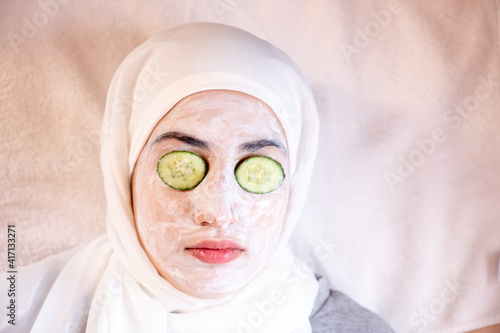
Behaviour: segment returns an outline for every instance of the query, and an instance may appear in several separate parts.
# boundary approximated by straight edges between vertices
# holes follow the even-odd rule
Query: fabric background
[[[204,21],[219,22],[242,28],[278,46],[292,57],[310,81],[320,114],[321,128],[317,166],[301,224],[294,238],[296,252],[329,279],[331,285],[384,318],[397,332],[459,332],[500,322],[500,283],[497,276],[500,253],[500,150],[499,1],[370,1],[320,1],[272,2],[244,0],[212,0],[201,3],[194,1],[125,0],[118,3],[93,0],[82,2],[67,0],[4,0],[0,5],[0,219],[0,239],[7,239],[7,224],[17,225],[16,265],[26,264],[92,240],[104,232],[105,202],[99,160],[99,138],[106,93],[113,74],[127,53],[155,33],[180,23]],[[0,248],[1,270],[7,269],[6,249]]]

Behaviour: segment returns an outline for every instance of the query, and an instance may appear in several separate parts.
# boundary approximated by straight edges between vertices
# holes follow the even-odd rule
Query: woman
[[[110,87],[102,129],[102,164],[107,202],[107,234],[86,247],[47,259],[20,271],[18,330],[36,332],[292,332],[357,332],[392,332],[381,320],[338,292],[333,292],[293,255],[287,245],[305,199],[316,152],[318,133],[318,119],[312,94],[299,71],[289,58],[271,45],[243,31],[218,24],[201,23],[180,26],[155,36],[134,50],[119,67]]]

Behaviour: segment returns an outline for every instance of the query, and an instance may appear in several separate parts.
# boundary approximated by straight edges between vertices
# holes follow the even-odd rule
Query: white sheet
[[[127,53],[154,33],[180,23],[196,21],[221,22],[243,28],[279,46],[297,62],[311,82],[320,112],[322,129],[317,168],[304,216],[316,221],[295,233],[298,252],[327,275],[332,285],[385,318],[399,332],[444,331],[459,332],[500,322],[500,283],[497,278],[500,249],[500,148],[499,1],[461,2],[446,0],[437,2],[399,1],[362,1],[259,2],[224,0],[171,2],[127,0],[120,2],[53,0],[4,0],[0,5],[0,185],[1,239],[6,239],[6,224],[17,224],[17,265],[25,264],[91,240],[104,232],[104,199],[98,155],[98,137],[106,92],[114,71]],[[6,249],[1,248],[0,266],[6,269]],[[397,170],[411,158],[414,168]]]

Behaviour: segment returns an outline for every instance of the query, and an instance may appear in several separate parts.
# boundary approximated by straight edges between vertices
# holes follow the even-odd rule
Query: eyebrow
[[[155,138],[151,145],[152,146],[164,140],[169,139],[175,139],[184,143],[197,147],[204,149],[209,149],[210,145],[205,141],[196,138],[183,133],[177,132],[168,132],[163,134],[162,134]]]
[[[204,149],[210,149],[209,143],[200,139],[194,137],[180,132],[167,132],[156,137],[151,144],[152,146],[162,141],[169,139],[175,139],[181,142],[197,147]],[[275,139],[262,139],[244,143],[239,146],[239,151],[251,151],[249,152],[257,151],[263,148],[267,147],[272,146],[276,147],[280,149],[287,155],[287,151],[284,145],[279,141]]]
[[[272,146],[276,147],[280,149],[287,155],[287,151],[285,147],[280,141],[273,139],[261,139],[263,140],[258,140],[245,143],[240,145],[239,147],[240,151],[249,151],[251,152],[259,150],[266,147]]]

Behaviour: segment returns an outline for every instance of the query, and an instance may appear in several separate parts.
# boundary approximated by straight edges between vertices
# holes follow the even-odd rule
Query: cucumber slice
[[[162,156],[158,163],[157,172],[160,178],[165,184],[174,189],[183,191],[195,188],[205,177],[207,170],[207,166],[205,160],[197,154],[187,151],[173,151]]]
[[[235,176],[238,183],[245,191],[257,194],[264,194],[269,193],[277,189],[281,184],[285,177],[284,169],[282,167],[280,163],[268,157],[260,156],[255,156],[249,158],[244,161],[236,168]]]

